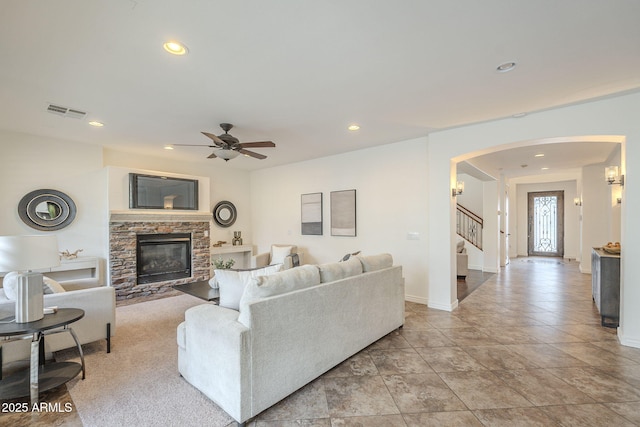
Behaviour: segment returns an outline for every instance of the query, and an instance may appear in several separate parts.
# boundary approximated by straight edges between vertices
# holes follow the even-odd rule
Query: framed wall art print
[[[335,191],[330,193],[330,201],[331,205],[330,209],[331,215],[331,236],[348,236],[352,237],[356,236],[356,189],[351,190]]]
[[[323,235],[323,212],[322,193],[311,193],[309,194],[302,194],[301,199],[301,235]]]

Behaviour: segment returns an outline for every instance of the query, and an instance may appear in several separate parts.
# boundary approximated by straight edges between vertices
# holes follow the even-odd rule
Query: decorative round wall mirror
[[[72,199],[66,194],[56,190],[48,189],[42,189],[40,190],[35,190],[25,195],[20,201],[18,205],[18,213],[23,222],[34,229],[42,231],[53,231],[61,229],[69,225],[74,220],[76,213],[76,206]]]
[[[235,223],[237,216],[237,212],[235,207],[232,202],[226,201],[222,201],[217,203],[213,210],[213,216],[215,221],[219,226],[224,227],[229,227]]]

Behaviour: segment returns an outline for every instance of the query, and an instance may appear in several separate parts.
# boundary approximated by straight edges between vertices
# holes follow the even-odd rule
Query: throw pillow
[[[240,313],[238,321],[251,328],[248,306],[255,301],[261,299],[311,287],[320,284],[320,276],[318,267],[311,265],[304,265],[296,268],[286,270],[273,275],[257,277],[252,280],[246,288],[240,302]]]
[[[219,305],[223,307],[230,308],[235,310],[239,309],[240,300],[246,287],[252,278],[261,276],[274,274],[282,269],[282,264],[250,270],[242,270],[244,271],[225,269],[216,269],[214,274],[220,290],[220,296]]]
[[[367,272],[380,270],[386,268],[393,267],[393,262],[391,254],[379,254],[381,255],[362,256],[358,256],[358,257],[362,264],[363,272]]]
[[[15,300],[17,296],[18,272],[11,272],[4,276],[3,283],[3,287],[5,295],[9,300]],[[65,292],[65,289],[56,281],[48,277],[43,276],[43,294],[51,294],[56,293]]]
[[[352,256],[360,255],[361,251],[357,251],[357,252],[347,254],[340,260],[341,262],[349,260]]]
[[[3,287],[5,295],[9,300],[15,300],[16,298],[17,292],[18,272],[9,272],[4,276],[3,283]]]
[[[465,244],[464,240],[461,240],[457,242],[457,244],[456,249],[457,253],[462,253],[464,249]]]
[[[279,264],[284,264],[286,256],[292,255],[291,254],[293,246],[279,246],[273,245],[271,249],[271,260],[270,265]]]
[[[61,293],[66,291],[59,282],[56,281],[46,276],[43,276],[43,293],[46,294]]]

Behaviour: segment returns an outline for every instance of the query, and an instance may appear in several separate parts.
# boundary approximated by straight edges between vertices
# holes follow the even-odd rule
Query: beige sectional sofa
[[[404,283],[401,266],[392,266],[392,256],[385,254],[369,257],[355,257],[346,262],[316,266],[308,265],[250,279],[240,300],[239,311],[210,304],[203,304],[187,310],[184,322],[178,326],[178,368],[182,376],[216,403],[240,424],[247,421],[356,353],[404,324]]]

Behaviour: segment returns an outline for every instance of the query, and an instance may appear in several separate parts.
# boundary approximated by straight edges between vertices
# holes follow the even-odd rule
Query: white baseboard
[[[480,265],[470,265],[469,264],[468,269],[473,270],[477,270],[482,271],[483,267]]]
[[[443,304],[428,304],[429,309],[430,308],[447,311],[450,312],[456,309],[458,305],[458,300],[455,301],[455,302],[449,305]]]
[[[483,272],[493,273],[495,274],[499,272],[499,269],[493,268],[483,268]]]
[[[620,326],[617,330],[617,332],[618,338],[621,344],[625,346],[637,348],[640,348],[640,340],[638,339],[633,339],[625,338],[621,327]]]
[[[428,305],[428,299],[423,297],[419,297],[410,295],[405,295],[405,301],[407,301],[425,305]]]

